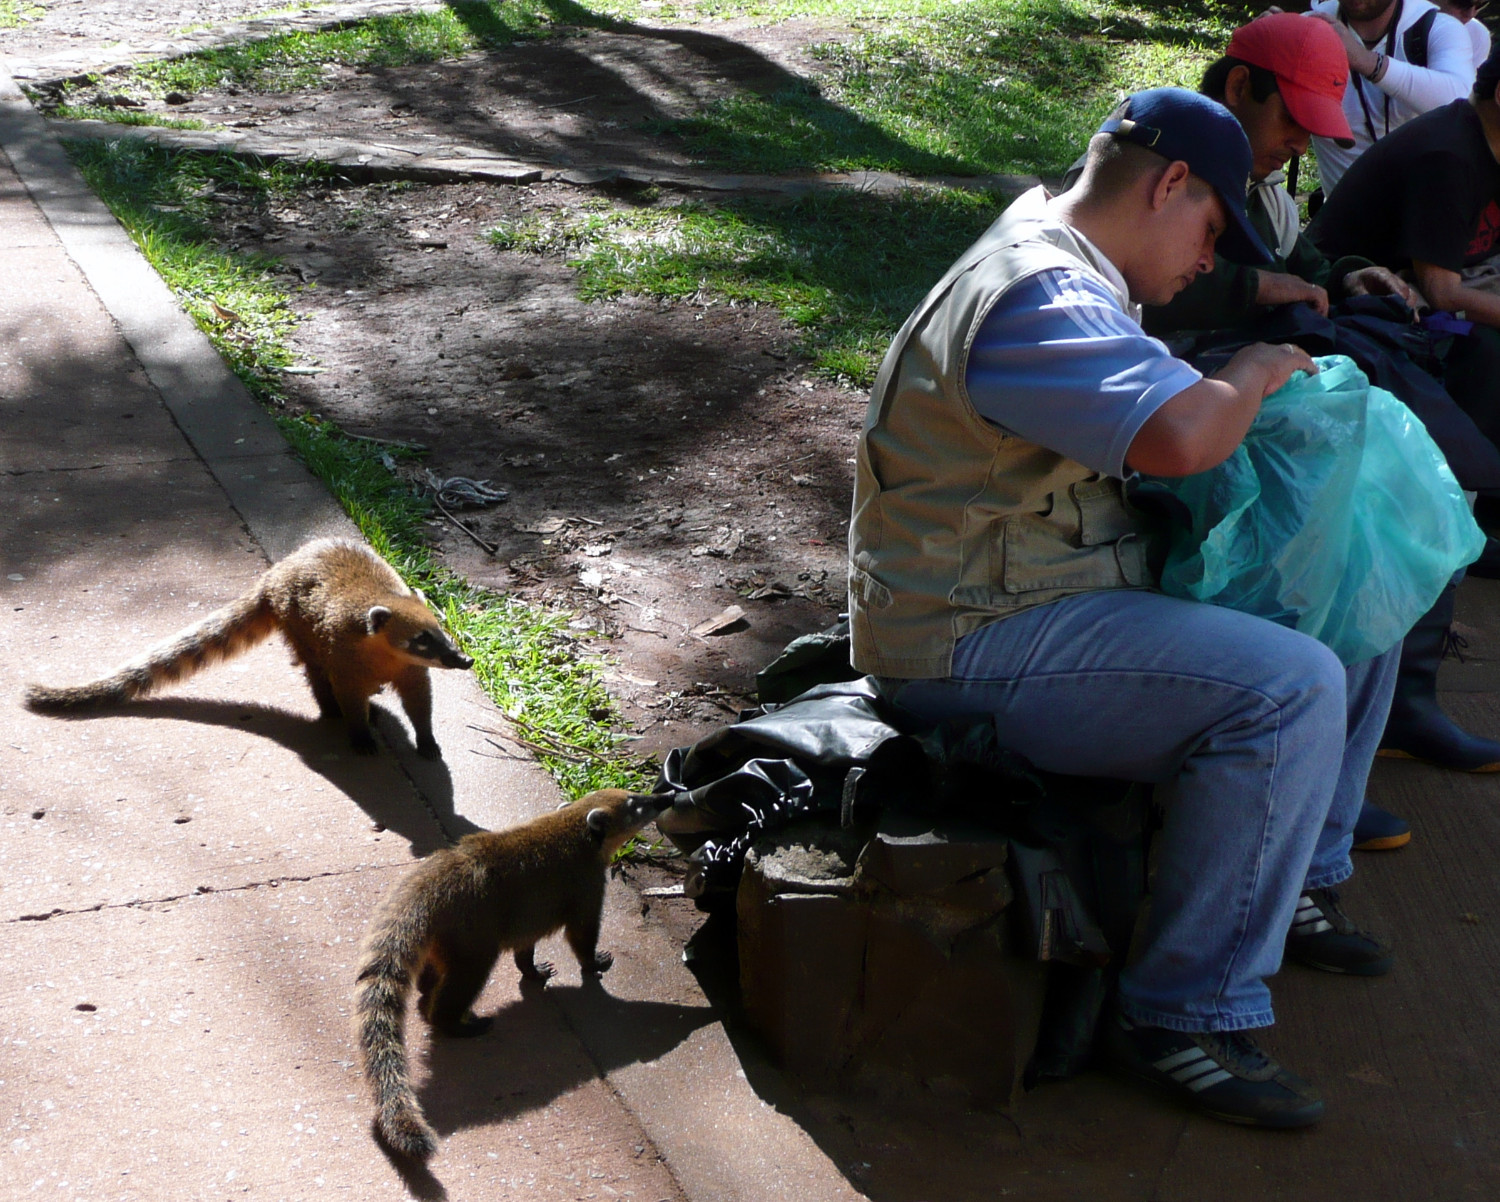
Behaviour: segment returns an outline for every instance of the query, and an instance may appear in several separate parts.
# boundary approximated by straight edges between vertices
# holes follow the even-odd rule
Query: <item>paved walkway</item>
[[[347,1027],[355,949],[373,903],[415,857],[476,826],[502,827],[559,802],[553,781],[519,751],[498,754],[492,740],[504,723],[467,674],[434,674],[443,764],[417,760],[403,719],[381,719],[387,748],[373,760],[349,754],[278,647],[270,645],[126,713],[71,722],[29,714],[18,705],[22,680],[86,680],[239,593],[272,561],[313,535],[354,532],[91,194],[7,75],[0,77],[0,586],[4,740],[0,747],[0,960],[0,1196],[159,1199],[250,1197],[452,1198],[837,1199],[857,1196],[804,1131],[758,1098],[681,956],[618,885],[612,891],[603,943],[617,954],[603,994],[579,989],[576,965],[559,945],[560,984],[523,1001],[513,973],[500,969],[480,1005],[500,1013],[493,1037],[433,1050],[421,1094],[444,1143],[429,1173],[402,1178],[375,1146]]]

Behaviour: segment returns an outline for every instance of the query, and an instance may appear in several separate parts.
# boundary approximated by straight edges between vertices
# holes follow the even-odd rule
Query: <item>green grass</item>
[[[765,172],[876,169],[918,174],[1016,172],[1059,174],[1080,154],[1089,134],[1123,95],[1142,87],[1173,83],[1194,87],[1202,70],[1220,51],[1243,10],[1206,4],[1197,9],[1152,7],[1095,0],[968,0],[961,4],[914,3],[884,6],[902,11],[847,42],[827,42],[810,48],[825,73],[820,87],[794,83],[770,96],[742,94],[709,105],[697,115],[656,126],[661,132],[678,135],[701,160],[728,170]]]
[[[539,757],[571,796],[608,786],[646,787],[655,767],[628,753],[615,707],[601,681],[598,662],[566,628],[570,614],[544,612],[472,586],[432,560],[421,527],[429,506],[391,470],[391,460],[411,453],[347,437],[326,421],[280,413],[276,419],[290,443],[345,507],[371,545],[426,596],[473,658],[480,682],[532,744],[548,750]],[[206,217],[212,194],[232,191],[251,201],[264,201],[331,182],[328,170],[241,160],[227,155],[186,154],[134,142],[73,141],[66,144],[85,175],[233,369],[262,401],[274,405],[280,398],[281,369],[293,361],[287,338],[297,319],[270,260],[231,253],[215,245]],[[231,322],[213,311],[213,302],[238,316]]]
[[[290,33],[159,61],[111,77],[110,86],[139,97],[233,89],[266,93],[323,88],[329,67],[392,68],[453,58],[574,27],[630,29],[633,19],[668,20],[675,16],[753,17],[771,21],[797,16],[863,29],[854,39],[811,46],[821,77],[815,83],[791,75],[772,96],[744,92],[707,104],[696,115],[656,124],[657,131],[680,139],[701,162],[728,170],[762,172],[880,169],[919,174],[1013,172],[1060,173],[1077,156],[1088,133],[1124,92],[1165,81],[1191,85],[1246,11],[1239,5],[1136,0],[852,0],[848,3],[730,0],[687,8],[643,9],[638,0],[455,0],[443,11],[375,18],[323,33]],[[96,84],[72,84],[64,99]]]
[[[587,299],[611,299],[628,293],[675,300],[716,300],[772,306],[801,330],[803,348],[821,373],[868,385],[894,330],[956,255],[999,215],[1004,205],[994,197],[955,190],[909,191],[892,198],[852,192],[821,193],[788,204],[742,198],[717,205],[683,204],[631,210],[599,202],[546,212],[488,233],[496,248],[563,255],[577,271],[580,294]]]
[[[20,27],[23,23],[38,19],[44,14],[44,9],[41,5],[27,2],[27,0],[0,0],[0,29]]]
[[[293,361],[285,340],[297,320],[274,273],[275,259],[227,252],[215,244],[207,219],[216,192],[233,192],[260,203],[332,177],[327,168],[254,162],[225,155],[185,154],[124,138],[118,142],[68,141],[68,149],[94,191],[101,196],[172,288],[196,323],[208,333],[228,363],[258,398],[266,401],[279,395],[280,370]]]
[[[49,117],[72,120],[95,120],[124,125],[161,127],[188,130],[200,130],[210,128],[204,121],[191,118],[172,118],[131,109],[100,105],[80,104],[63,104],[46,110]]]
[[[296,32],[200,51],[110,75],[110,86],[131,94],[164,95],[172,90],[192,94],[234,88],[249,92],[278,93],[323,87],[327,67],[391,68],[458,58],[473,51],[496,48],[549,35],[560,20],[586,24],[609,24],[607,19],[564,0],[452,0],[445,10],[378,17],[325,32]]]

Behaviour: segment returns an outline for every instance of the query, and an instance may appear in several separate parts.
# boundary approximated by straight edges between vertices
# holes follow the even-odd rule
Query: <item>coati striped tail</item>
[[[437,1135],[426,1122],[410,1082],[404,1035],[407,998],[421,952],[421,941],[397,919],[389,925],[375,927],[367,938],[357,979],[355,1006],[355,1033],[363,1070],[376,1104],[375,1125],[389,1147],[411,1158],[426,1159],[437,1149]]]
[[[208,666],[241,653],[267,638],[277,627],[277,620],[268,601],[257,591],[213,612],[200,622],[131,660],[109,676],[80,686],[58,687],[33,684],[26,687],[24,698],[27,707],[38,711],[75,709],[119,704],[188,678]]]

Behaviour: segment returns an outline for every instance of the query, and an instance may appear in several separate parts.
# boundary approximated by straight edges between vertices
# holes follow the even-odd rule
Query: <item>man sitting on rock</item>
[[[1286,957],[1328,971],[1374,975],[1390,970],[1392,951],[1345,917],[1333,888],[1351,875],[1350,838],[1395,678],[1395,652],[1347,669],[1317,640],[1247,613],[1167,597],[1154,589],[1152,525],[1125,498],[1123,480],[1136,471],[1174,477],[1211,469],[1238,446],[1265,396],[1314,363],[1295,346],[1252,344],[1210,376],[1201,375],[1140,329],[1137,304],[1165,302],[1212,266],[1215,244],[1242,262],[1268,258],[1244,215],[1251,150],[1234,116],[1209,99],[1171,87],[1131,96],[1092,139],[1081,181],[1061,197],[1036,189],[1020,198],[951,268],[899,331],[877,378],[860,444],[850,536],[850,602],[854,668],[881,677],[895,704],[923,721],[989,714],[1001,741],[1047,771],[1154,782],[1165,810],[1148,928],[1138,957],[1123,970],[1106,1037],[1114,1064],[1222,1119],[1285,1129],[1317,1122],[1325,1109],[1316,1089],[1262,1053],[1249,1032],[1274,1022],[1267,979]]]

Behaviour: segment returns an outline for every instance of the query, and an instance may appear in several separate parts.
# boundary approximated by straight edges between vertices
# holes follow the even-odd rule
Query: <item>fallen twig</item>
[[[498,552],[498,544],[491,544],[485,541],[452,513],[434,495],[432,504],[450,521],[493,558]]]

